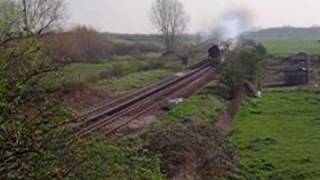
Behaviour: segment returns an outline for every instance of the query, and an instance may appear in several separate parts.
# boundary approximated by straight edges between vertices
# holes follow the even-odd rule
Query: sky
[[[306,27],[320,25],[320,15],[319,11],[320,5],[320,0],[179,0],[185,5],[185,10],[191,19],[188,29],[188,33],[193,33],[207,31],[214,26],[225,13],[237,9],[241,9],[250,13],[252,21],[251,26],[256,28],[260,28],[284,26],[297,26]],[[81,24],[84,25],[89,25],[100,31],[108,32],[127,33],[155,33],[156,31],[151,24],[149,16],[151,4],[155,0],[66,0],[68,13],[67,14],[68,18],[67,23],[72,26]]]

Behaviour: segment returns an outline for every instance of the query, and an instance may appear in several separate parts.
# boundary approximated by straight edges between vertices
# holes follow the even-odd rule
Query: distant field
[[[265,46],[270,54],[273,54],[277,56],[286,56],[289,54],[291,54],[301,52],[305,52],[313,54],[320,54],[320,42],[319,42],[316,40],[264,40],[266,41],[262,41],[263,45]]]
[[[107,90],[114,92],[116,92],[120,94],[125,93],[132,90],[142,88],[148,85],[150,85],[167,77],[173,74],[171,73],[173,72],[166,70],[153,70],[151,71],[134,73],[120,78],[116,78],[104,81],[99,81],[95,88]]]
[[[111,63],[97,64],[93,64],[77,63],[73,63],[65,68],[65,75],[73,80],[83,82],[87,81],[93,78],[98,78],[98,77],[100,73],[101,72],[111,68]]]
[[[240,153],[241,163],[243,167],[242,171],[245,176],[243,179],[293,179],[300,180],[304,179],[313,180],[320,180],[320,113],[319,109],[320,105],[320,94],[307,92],[272,92],[265,94],[261,100],[253,99],[245,104],[240,113],[235,124],[235,130],[234,139]]]

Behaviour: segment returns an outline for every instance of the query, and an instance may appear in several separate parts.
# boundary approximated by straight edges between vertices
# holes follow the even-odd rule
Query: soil
[[[151,124],[156,120],[157,116],[153,114],[147,114],[149,115],[145,115],[131,122],[123,129],[121,131],[126,133],[133,134],[140,132],[146,127]]]
[[[75,115],[80,115],[84,112],[90,111],[90,109],[93,109],[103,104],[116,98],[117,98],[117,96],[108,94],[105,92],[99,90],[88,88],[82,88],[80,89],[76,89],[66,94],[64,94],[63,98],[63,102],[72,110]]]
[[[232,129],[233,124],[233,120],[236,115],[239,111],[242,104],[245,100],[249,93],[250,94],[251,94],[245,86],[244,86],[240,88],[235,92],[235,98],[232,99],[226,110],[220,113],[217,118],[215,126],[219,129],[220,129],[222,133],[226,134],[230,134],[233,128]]]

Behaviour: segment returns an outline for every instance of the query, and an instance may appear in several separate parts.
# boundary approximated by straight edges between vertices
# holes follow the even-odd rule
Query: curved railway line
[[[107,136],[111,135],[143,115],[155,109],[159,109],[164,102],[172,98],[187,97],[191,95],[196,90],[202,87],[213,79],[214,69],[207,60],[198,64],[191,69],[180,76],[176,76],[168,78],[155,84],[129,94],[114,100],[93,110],[82,116],[78,120],[82,123],[77,126],[75,135],[78,137],[85,137],[95,132],[101,132]]]

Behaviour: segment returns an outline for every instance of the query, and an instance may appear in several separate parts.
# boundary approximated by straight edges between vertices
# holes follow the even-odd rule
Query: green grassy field
[[[265,40],[267,41],[262,41],[262,43],[267,49],[270,54],[273,54],[277,56],[286,56],[289,54],[291,54],[301,52],[305,52],[313,54],[320,54],[320,42],[319,42],[315,40],[314,41],[310,40]]]
[[[234,139],[239,151],[242,167],[243,179],[290,179],[303,180],[301,179],[320,180],[320,94],[308,92],[271,92],[265,94],[263,98],[258,100],[256,99],[249,100],[243,107],[236,121]]]

